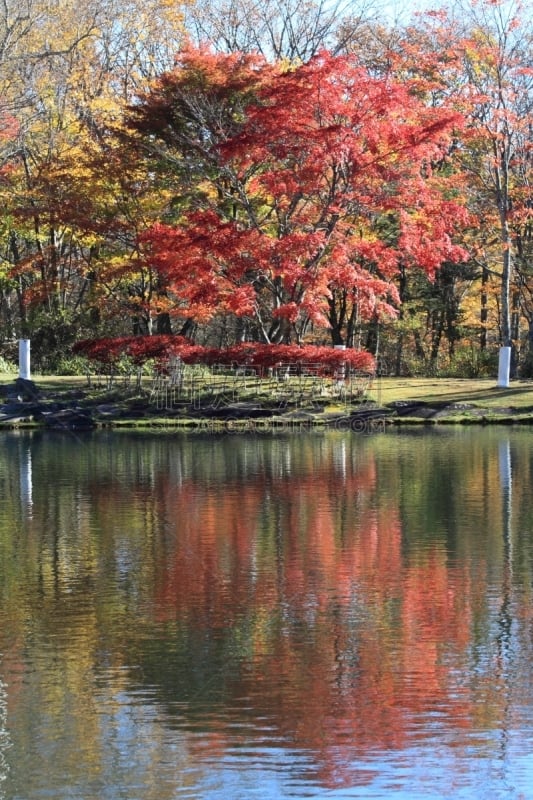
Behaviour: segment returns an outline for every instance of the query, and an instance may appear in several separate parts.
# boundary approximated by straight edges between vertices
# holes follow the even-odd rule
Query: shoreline
[[[234,394],[230,400],[227,395],[203,393],[192,402],[156,395],[147,386],[133,388],[128,384],[93,387],[81,378],[56,377],[39,377],[35,382],[16,378],[13,383],[0,386],[0,430],[137,430],[228,433],[252,431],[261,432],[320,430],[375,432],[391,427],[490,426],[523,426],[533,424],[533,383],[517,382],[507,389],[497,389],[490,379],[401,379],[379,378],[369,392],[358,400],[350,401],[318,396],[280,401],[266,393]]]
[[[521,427],[533,425],[533,412],[521,413],[518,409],[510,414],[508,409],[499,410],[478,407],[467,412],[426,406],[406,415],[394,413],[389,407],[365,409],[348,409],[344,412],[313,413],[303,409],[281,415],[269,416],[247,416],[243,413],[233,414],[231,409],[219,416],[197,414],[193,417],[158,414],[146,414],[121,416],[108,413],[102,416],[87,414],[87,410],[67,407],[36,417],[30,414],[0,415],[0,430],[55,431],[141,431],[196,433],[235,433],[258,432],[262,433],[320,431],[335,431],[369,433],[383,432],[388,428],[412,427],[421,428],[434,428],[455,426],[472,427],[504,426],[511,427]]]

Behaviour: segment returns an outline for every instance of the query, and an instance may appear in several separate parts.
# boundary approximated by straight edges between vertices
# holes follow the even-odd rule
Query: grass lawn
[[[44,391],[65,390],[65,391],[87,387],[87,380],[86,376],[50,376],[32,375],[32,379],[36,385]],[[19,375],[12,373],[0,373],[0,384],[5,385],[12,384]]]
[[[378,378],[375,383],[371,394],[382,406],[394,401],[409,400],[429,402],[470,403],[482,408],[513,407],[526,410],[533,407],[533,381],[515,381],[506,389],[498,388],[496,378],[478,379],[429,378]]]
[[[520,409],[533,409],[533,381],[513,381],[508,389],[498,388],[496,378],[477,379],[429,378],[382,378],[375,379],[369,398],[383,405],[396,401],[408,400],[428,402],[470,403],[482,408],[513,407]],[[44,391],[57,391],[87,388],[86,376],[43,376],[35,375],[32,380]],[[0,383],[5,385],[13,382],[17,376],[13,374],[0,374]]]

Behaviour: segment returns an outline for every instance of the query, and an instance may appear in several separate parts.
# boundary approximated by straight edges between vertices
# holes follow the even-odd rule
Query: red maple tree
[[[159,168],[171,165],[183,192],[180,215],[174,224],[157,224],[142,236],[149,264],[163,277],[181,315],[203,321],[220,312],[248,317],[256,337],[266,342],[300,342],[312,324],[331,329],[334,343],[346,341],[346,318],[338,315],[340,299],[363,319],[394,313],[398,298],[393,280],[400,264],[422,268],[431,276],[443,261],[464,260],[466,252],[454,243],[454,233],[468,221],[464,207],[450,196],[449,181],[436,166],[445,162],[453,135],[463,125],[461,115],[445,106],[429,107],[409,79],[401,81],[373,75],[351,57],[334,57],[324,52],[305,65],[288,69],[251,59],[186,50],[174,72],[165,76],[132,112],[131,124],[157,156]]]

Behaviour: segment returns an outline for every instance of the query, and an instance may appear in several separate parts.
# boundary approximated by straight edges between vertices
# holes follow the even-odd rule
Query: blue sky
[[[440,7],[444,4],[445,0],[413,0],[387,0],[383,3],[383,7],[386,13],[391,19],[400,18],[404,19],[409,17],[417,11]]]

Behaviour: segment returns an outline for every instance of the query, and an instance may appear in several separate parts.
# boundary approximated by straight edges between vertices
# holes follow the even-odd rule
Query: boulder
[[[91,430],[97,426],[90,413],[82,409],[70,408],[65,408],[58,411],[54,411],[43,415],[45,428],[56,430]]]
[[[15,394],[23,400],[21,401],[34,401],[38,399],[39,395],[39,391],[36,385],[33,381],[19,377],[15,381]]]

